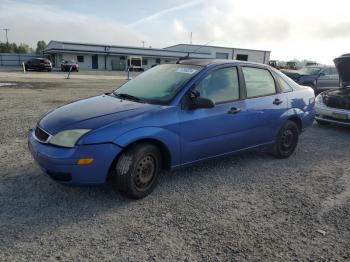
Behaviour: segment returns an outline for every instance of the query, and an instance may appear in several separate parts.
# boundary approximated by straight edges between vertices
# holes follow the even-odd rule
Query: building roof
[[[156,48],[148,48],[128,46],[117,45],[99,44],[83,43],[62,41],[58,41],[52,40],[44,51],[47,54],[60,52],[100,54],[105,55],[113,54],[116,55],[130,55],[152,57],[175,58],[186,57],[188,54],[190,58],[212,58],[213,54],[208,48],[218,48],[232,50],[246,50],[264,52],[271,52],[269,51],[256,50],[237,48],[222,47],[216,46],[198,45],[180,44],[168,47],[162,49]],[[176,50],[177,47],[190,47],[192,50]]]
[[[81,43],[69,42],[61,41],[57,41],[51,40],[43,53],[52,53],[62,51],[66,52],[102,54],[105,55],[112,54],[129,55],[156,56],[166,57],[173,58],[178,58],[186,56],[189,53],[179,51],[162,49],[152,48],[134,47],[130,46],[108,45],[97,44]],[[210,53],[200,52],[191,53],[191,57],[195,57],[208,58],[210,55]]]
[[[231,49],[242,50],[256,51],[263,52],[272,52],[268,50],[265,50],[251,49],[243,48],[227,47],[221,46],[207,45],[189,44],[180,43],[180,44],[173,45],[168,47],[163,48],[166,49],[171,49],[182,46],[194,47],[198,47],[198,48],[202,47],[217,48],[226,49],[233,50]]]
[[[247,64],[254,65],[261,65],[261,63],[257,63],[245,61],[235,60],[217,59],[183,59],[185,60],[180,60],[179,63],[185,65],[207,66],[212,65],[225,64],[229,63],[230,64],[244,64],[249,65]]]

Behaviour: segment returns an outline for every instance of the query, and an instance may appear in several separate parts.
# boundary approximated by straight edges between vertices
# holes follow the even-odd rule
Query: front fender
[[[181,156],[180,158],[181,152],[180,139],[178,134],[170,130],[158,127],[143,127],[141,128],[133,129],[121,135],[115,139],[114,143],[122,147],[125,147],[135,142],[142,140],[148,139],[155,140],[163,144],[168,150],[170,154],[171,162],[171,166],[174,166],[180,164]]]

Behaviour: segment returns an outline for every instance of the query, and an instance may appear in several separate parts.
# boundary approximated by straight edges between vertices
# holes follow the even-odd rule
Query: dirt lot
[[[29,73],[25,74],[0,72],[0,83],[14,83],[7,86],[0,86],[0,260],[4,261],[105,260],[137,261],[152,260],[180,260],[195,261],[202,260],[296,261],[342,261],[350,259],[350,129],[332,126],[322,128],[316,124],[303,134],[296,152],[289,160],[278,160],[265,153],[250,153],[213,160],[190,168],[164,173],[156,190],[148,197],[139,201],[128,200],[117,193],[109,186],[98,188],[79,188],[63,186],[54,182],[44,175],[34,163],[27,149],[26,138],[27,130],[34,126],[42,114],[50,109],[72,101],[112,90],[123,82],[123,77],[105,76],[85,77],[83,72],[66,81],[63,74],[53,77],[48,73]]]

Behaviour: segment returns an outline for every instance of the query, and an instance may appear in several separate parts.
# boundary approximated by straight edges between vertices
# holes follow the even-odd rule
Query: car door
[[[215,106],[211,108],[188,109],[184,106],[179,113],[182,154],[182,162],[187,163],[239,150],[250,146],[252,137],[249,136],[254,128],[253,122],[258,121],[259,115],[254,112],[248,112],[245,108],[245,102],[242,98],[242,90],[240,86],[241,75],[237,67],[226,67],[213,70],[199,80],[191,91],[202,97],[209,98],[215,102]],[[255,136],[261,135],[256,132]]]
[[[333,67],[327,67],[321,71],[320,76],[317,80],[317,89],[324,90],[322,89],[338,88],[339,86],[339,76],[335,68]]]
[[[242,71],[244,79],[246,93],[245,106],[245,110],[251,115],[255,116],[252,125],[254,125],[254,132],[250,132],[250,136],[256,133],[260,134],[251,138],[252,146],[270,144],[274,142],[277,134],[285,121],[283,115],[288,108],[288,99],[286,94],[282,92],[278,82],[274,75],[266,68],[257,66],[243,66]]]

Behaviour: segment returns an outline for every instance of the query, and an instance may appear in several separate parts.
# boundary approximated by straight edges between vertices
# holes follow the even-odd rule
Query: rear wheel
[[[153,191],[157,183],[161,166],[161,160],[162,162],[160,151],[154,145],[146,143],[141,143],[132,146],[123,153],[119,158],[116,164],[113,179],[116,186],[119,191],[129,197],[135,199],[139,199],[145,197]]]
[[[299,129],[296,123],[292,121],[288,120],[286,124],[282,127],[277,136],[273,151],[274,155],[278,158],[286,158],[288,157],[294,152],[298,142],[299,134]]]

